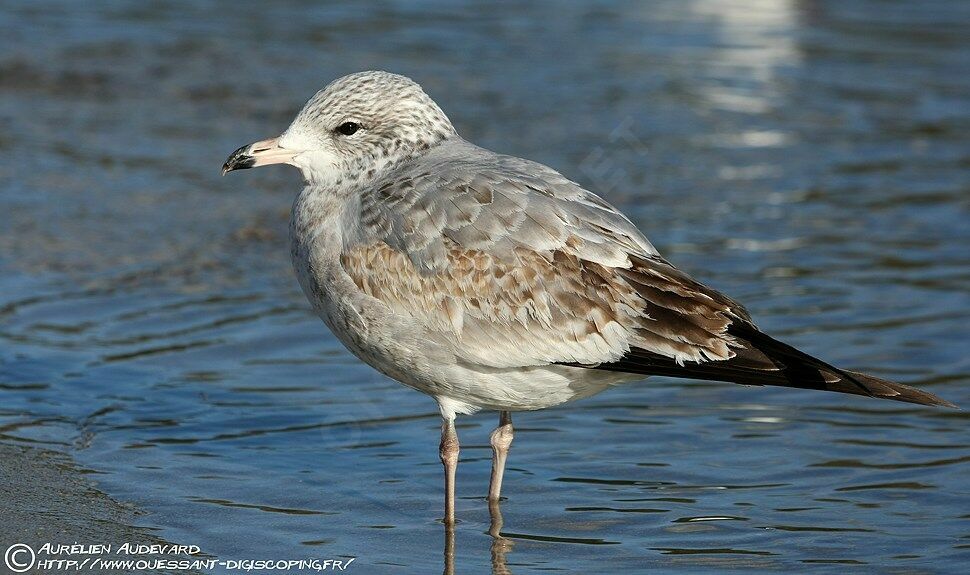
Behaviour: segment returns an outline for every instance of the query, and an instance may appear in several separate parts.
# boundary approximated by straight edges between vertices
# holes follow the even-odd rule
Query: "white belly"
[[[300,261],[314,262],[315,257],[295,262],[300,283],[316,312],[341,342],[360,359],[403,384],[433,396],[438,402],[444,414],[472,413],[480,409],[515,411],[543,409],[595,394],[612,385],[642,378],[634,375],[557,365],[516,368],[496,368],[460,362],[448,347],[407,317],[394,314],[380,301],[362,293],[338,265],[303,266]]]
[[[453,365],[451,372],[447,374],[448,388],[435,395],[443,412],[462,413],[472,413],[480,409],[512,411],[538,410],[594,395],[613,385],[643,379],[643,376],[557,365],[486,371],[481,368],[464,368]]]

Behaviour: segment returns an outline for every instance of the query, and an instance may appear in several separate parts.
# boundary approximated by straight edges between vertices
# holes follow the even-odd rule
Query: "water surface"
[[[357,573],[428,573],[444,569],[437,409],[430,399],[381,376],[352,357],[308,310],[289,268],[285,236],[288,207],[301,183],[297,172],[280,168],[218,178],[222,160],[241,144],[278,134],[312,92],[343,73],[378,68],[412,75],[441,104],[464,136],[484,146],[548,163],[620,205],[674,263],[746,303],[761,327],[831,362],[920,386],[969,406],[967,361],[970,121],[970,9],[962,2],[676,1],[584,4],[541,2],[501,9],[469,3],[293,1],[269,5],[203,2],[7,3],[0,14],[0,106],[0,440],[68,450],[107,494],[145,509],[141,524],[222,558],[356,557]],[[956,572],[970,560],[970,441],[965,413],[796,390],[771,390],[656,378],[557,409],[517,415],[498,540],[491,536],[486,494],[493,413],[462,418],[455,561],[457,572],[789,571]]]

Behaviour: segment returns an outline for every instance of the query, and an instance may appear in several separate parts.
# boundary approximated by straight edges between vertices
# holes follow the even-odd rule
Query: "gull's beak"
[[[223,175],[233,170],[244,169],[279,163],[290,163],[297,152],[279,147],[279,138],[272,138],[241,147],[232,153],[223,165],[222,171]]]

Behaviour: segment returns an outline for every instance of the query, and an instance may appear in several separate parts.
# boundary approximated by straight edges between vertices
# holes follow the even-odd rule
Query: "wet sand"
[[[114,500],[100,491],[84,476],[84,472],[67,454],[38,448],[0,443],[0,487],[3,521],[0,521],[0,548],[5,551],[15,543],[27,544],[36,550],[46,543],[72,545],[140,543],[147,544],[167,544],[149,530],[135,525],[138,515],[145,513],[131,505]],[[36,566],[26,573],[55,573],[66,570],[41,569]],[[85,571],[93,573],[120,573],[125,571],[114,570],[108,571]],[[156,571],[160,573],[195,573],[195,571]]]

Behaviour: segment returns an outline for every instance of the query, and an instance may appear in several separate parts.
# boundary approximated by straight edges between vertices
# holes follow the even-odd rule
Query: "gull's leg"
[[[439,455],[444,467],[445,477],[445,512],[444,521],[447,526],[455,523],[455,477],[459,454],[459,443],[457,434],[455,429],[454,418],[443,419],[441,439],[439,447]]]
[[[488,497],[488,501],[499,501],[507,455],[513,439],[513,427],[510,412],[503,410],[500,414],[499,424],[489,437],[493,452],[492,470]]]

